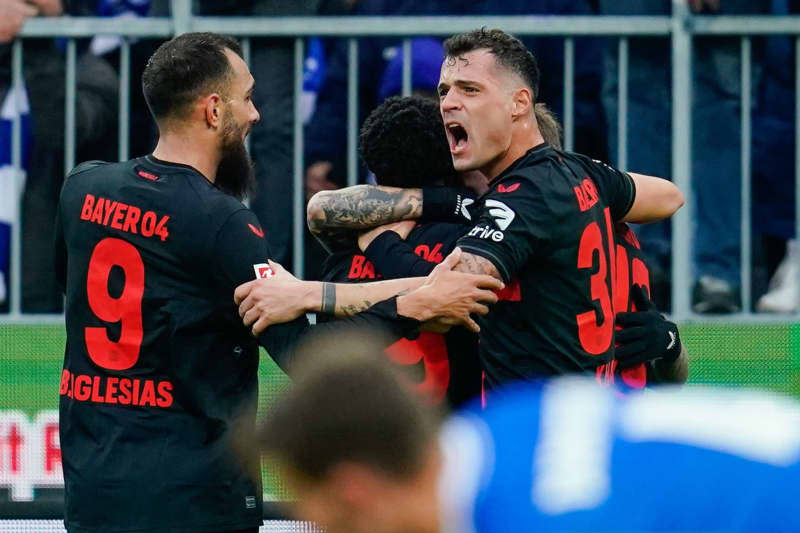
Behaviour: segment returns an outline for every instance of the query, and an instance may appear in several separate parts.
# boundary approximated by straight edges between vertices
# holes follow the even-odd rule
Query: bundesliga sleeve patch
[[[257,279],[263,279],[270,278],[274,276],[274,272],[268,264],[263,263],[259,264],[254,264],[253,266],[256,278]]]

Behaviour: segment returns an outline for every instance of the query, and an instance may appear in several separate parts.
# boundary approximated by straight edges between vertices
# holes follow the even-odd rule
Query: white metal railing
[[[134,38],[165,38],[188,31],[211,31],[241,37],[246,61],[250,54],[250,37],[285,37],[294,39],[295,101],[293,183],[293,258],[297,276],[302,276],[305,215],[303,204],[304,179],[303,136],[300,108],[306,36],[332,36],[349,38],[347,166],[348,185],[357,180],[358,37],[391,36],[403,38],[403,93],[411,92],[411,37],[417,35],[445,36],[482,26],[498,27],[519,36],[559,36],[564,38],[564,121],[565,149],[574,147],[574,38],[582,36],[619,36],[618,164],[624,170],[628,159],[627,102],[629,36],[662,36],[671,38],[672,64],[672,179],[684,193],[688,204],[672,220],[672,315],[678,320],[784,322],[800,317],[754,315],[749,312],[751,300],[750,259],[751,242],[750,217],[750,115],[751,35],[794,34],[797,53],[797,70],[800,74],[800,16],[692,16],[683,0],[673,0],[672,16],[447,16],[445,25],[442,16],[344,17],[203,17],[191,15],[191,0],[172,0],[172,17],[129,20],[83,17],[29,19],[12,48],[12,87],[22,84],[23,41],[32,37],[67,37],[64,170],[69,171],[75,165],[75,83],[76,39],[108,34]],[[692,40],[694,35],[730,35],[742,38],[742,223],[742,313],[719,318],[695,315],[691,310],[691,212],[693,201],[691,182],[691,120]],[[121,161],[129,157],[130,49],[128,41],[123,39],[120,58],[119,157]],[[20,224],[15,224],[12,239],[11,314],[0,317],[0,322],[41,321],[42,317],[22,316],[20,310],[21,295]],[[12,165],[21,167],[21,125],[18,119],[13,124]],[[796,135],[795,205],[800,207],[800,135]],[[800,75],[796,87],[796,127],[800,125]],[[800,236],[800,214],[795,221],[796,235]]]

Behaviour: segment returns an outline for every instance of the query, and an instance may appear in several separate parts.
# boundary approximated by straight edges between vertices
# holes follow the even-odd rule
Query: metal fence
[[[347,37],[349,45],[347,163],[348,184],[356,184],[358,172],[356,146],[358,123],[358,37],[390,36],[403,38],[403,93],[411,92],[411,37],[418,35],[445,36],[482,26],[498,27],[519,36],[555,36],[564,38],[564,143],[566,150],[574,146],[574,38],[584,36],[619,36],[618,166],[625,169],[628,151],[627,122],[629,37],[658,36],[671,39],[672,63],[672,180],[681,188],[688,203],[672,220],[672,314],[677,320],[783,322],[800,319],[800,314],[772,316],[750,314],[751,304],[751,152],[750,88],[752,36],[782,34],[795,36],[797,69],[800,73],[800,16],[695,16],[690,13],[684,0],[673,0],[672,16],[486,16],[448,16],[444,25],[442,16],[410,17],[199,17],[191,14],[191,0],[172,0],[171,18],[126,19],[87,18],[43,18],[28,21],[13,46],[12,87],[20,88],[23,82],[22,61],[25,39],[33,37],[66,37],[65,173],[75,165],[76,39],[104,35],[117,35],[129,38],[166,38],[189,31],[212,31],[241,37],[245,56],[249,55],[251,37],[294,38],[295,77],[293,249],[296,272],[302,278],[305,214],[303,204],[304,179],[303,134],[300,108],[305,36]],[[693,37],[700,36],[740,36],[742,68],[741,121],[742,214],[741,239],[742,313],[718,318],[695,315],[690,308],[692,219],[693,204],[691,180],[691,118]],[[130,45],[124,38],[120,54],[119,159],[129,158]],[[59,320],[54,317],[23,317],[20,312],[21,283],[20,224],[15,224],[12,237],[11,288],[11,311],[0,322]],[[21,126],[19,118],[13,124],[12,165],[21,167]],[[796,135],[795,158],[795,205],[800,207],[800,135]],[[800,126],[800,81],[795,82],[795,127]],[[796,235],[800,235],[800,215],[795,220]]]

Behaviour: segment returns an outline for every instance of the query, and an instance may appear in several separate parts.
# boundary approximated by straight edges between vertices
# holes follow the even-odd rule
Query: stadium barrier
[[[692,381],[765,387],[800,396],[800,315],[775,317],[751,314],[750,255],[750,87],[752,35],[793,34],[800,73],[800,17],[748,16],[691,16],[683,0],[674,0],[673,16],[641,17],[572,16],[448,17],[445,25],[440,17],[342,17],[220,18],[192,16],[190,0],[173,0],[172,17],[141,19],[58,18],[29,20],[12,49],[12,87],[17,95],[22,86],[24,43],[28,38],[61,37],[66,38],[65,172],[75,166],[76,40],[101,35],[124,36],[120,50],[119,160],[129,158],[130,100],[130,38],[165,38],[188,31],[214,31],[241,37],[245,59],[249,58],[251,37],[280,37],[293,39],[295,56],[294,189],[293,220],[294,263],[302,270],[305,215],[303,204],[303,135],[300,108],[306,36],[347,37],[349,45],[347,162],[349,184],[357,182],[358,37],[391,36],[403,38],[403,94],[411,93],[411,35],[444,36],[482,26],[498,27],[515,34],[562,37],[564,41],[564,138],[567,150],[574,146],[574,38],[582,36],[619,36],[619,63],[618,162],[625,169],[628,149],[627,120],[628,38],[643,36],[657,36],[672,39],[672,178],[686,195],[688,205],[673,218],[673,317],[682,323],[681,331],[692,357]],[[692,195],[691,190],[691,94],[693,37],[701,35],[733,35],[741,38],[742,90],[742,281],[743,313],[719,318],[695,315],[690,308]],[[64,344],[63,317],[23,315],[20,310],[21,265],[19,224],[13,224],[10,314],[0,316],[0,479],[0,491],[8,490],[8,499],[0,498],[0,518],[53,518],[37,524],[0,520],[0,531],[16,531],[29,526],[44,530],[60,531],[60,466],[54,412],[58,403],[58,385]],[[266,359],[260,370],[260,408],[285,386],[285,377]],[[16,116],[12,129],[12,167],[21,169],[21,120]],[[287,492],[265,471],[266,499],[286,499]],[[800,134],[796,138],[795,203],[800,207]],[[800,125],[800,80],[796,88],[796,125]],[[272,517],[281,518],[279,511],[268,505],[265,511]],[[17,197],[21,197],[22,179],[16,181]],[[278,531],[312,531],[298,526]],[[800,216],[796,222],[800,236]]]

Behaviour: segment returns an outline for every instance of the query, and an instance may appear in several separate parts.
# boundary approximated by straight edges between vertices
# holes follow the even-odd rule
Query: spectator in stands
[[[692,95],[692,179],[696,202],[696,232],[694,238],[694,258],[696,282],[692,299],[694,312],[703,313],[726,313],[740,311],[740,177],[740,120],[741,66],[739,37],[699,37],[694,39],[694,51]],[[670,46],[667,39],[631,38],[629,49],[628,112],[628,167],[641,169],[657,175],[670,176],[671,81],[669,68]],[[612,162],[617,155],[617,111],[618,71],[617,48],[610,45],[606,54],[603,98],[609,120],[608,136],[610,140]],[[762,14],[769,12],[770,0],[686,0],[693,10],[701,14]],[[670,13],[670,0],[599,0],[601,12],[608,15],[661,15]],[[668,222],[641,228],[640,236],[644,248],[655,254],[653,264],[660,264],[665,271],[670,270]],[[757,83],[760,75],[758,55],[754,53],[753,84]],[[666,308],[666,302],[657,296],[669,293],[663,289],[654,291],[659,307]]]
[[[52,228],[59,192],[64,176],[65,55],[49,40],[29,40],[24,43],[24,82],[30,102],[32,125],[32,145],[27,164],[28,170],[22,208],[22,311],[38,313],[61,312],[62,298],[53,278]],[[77,61],[76,136],[77,160],[113,158],[116,151],[117,77],[108,63],[90,54],[83,53]],[[7,43],[17,35],[24,16],[58,16],[64,12],[63,0],[3,0],[0,11],[0,41]],[[10,44],[0,44],[0,97],[4,97],[10,86]],[[70,13],[84,9],[91,0],[75,0],[70,3]]]
[[[759,133],[753,136],[753,185],[754,189],[753,218],[755,233],[762,236],[765,247],[767,270],[774,273],[767,293],[758,300],[757,311],[785,313],[796,311],[800,305],[800,249],[795,232],[795,193],[794,142],[796,133],[794,124],[795,56],[792,36],[772,36],[767,39],[764,78],[758,95],[758,112],[753,114],[753,131]],[[772,0],[772,14],[783,15],[800,13],[800,0]]]

